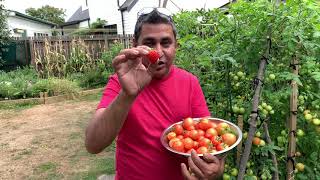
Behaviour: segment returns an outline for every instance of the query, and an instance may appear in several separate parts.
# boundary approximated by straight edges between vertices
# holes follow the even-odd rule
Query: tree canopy
[[[51,22],[58,24],[61,24],[65,22],[65,10],[61,8],[57,8],[47,5],[46,6],[42,6],[42,7],[37,9],[35,8],[30,8],[26,9],[26,13],[31,16],[45,20]]]
[[[9,32],[7,24],[7,19],[6,21],[7,15],[7,14],[5,10],[4,11],[4,7],[3,4],[0,4],[0,65],[1,67],[2,57],[2,51],[3,51],[2,47],[8,42],[9,36]],[[4,0],[0,0],[1,3]]]

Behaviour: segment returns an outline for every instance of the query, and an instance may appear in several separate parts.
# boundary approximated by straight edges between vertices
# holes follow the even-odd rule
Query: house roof
[[[90,18],[89,13],[89,9],[82,10],[82,6],[80,6],[72,16],[68,19],[66,23],[77,22],[81,22],[87,20],[91,19]]]
[[[135,4],[136,4],[138,0],[126,0],[119,8],[120,11],[127,11],[125,10],[130,11]]]
[[[6,10],[10,13],[14,13],[13,16],[16,16],[24,18],[30,20],[38,22],[49,25],[53,26],[57,26],[58,25],[52,22],[47,21],[31,16],[21,13],[17,11],[11,10]]]

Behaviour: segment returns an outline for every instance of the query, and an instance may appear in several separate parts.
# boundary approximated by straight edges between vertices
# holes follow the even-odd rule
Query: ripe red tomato
[[[227,147],[223,144],[225,143],[218,143],[215,147],[217,151],[220,151],[225,149]]]
[[[183,133],[184,130],[181,124],[175,124],[173,127],[173,132],[174,132],[178,135],[184,134]]]
[[[258,137],[254,137],[253,140],[253,144],[258,146],[259,144],[260,146],[261,139]]]
[[[214,128],[214,130],[217,126],[218,125],[214,122],[210,121],[209,123],[211,128]]]
[[[208,152],[208,148],[203,146],[200,147],[196,150],[197,154],[203,154]]]
[[[182,123],[183,128],[187,130],[192,130],[192,128],[191,128],[192,126],[194,130],[195,129],[194,126],[194,122],[192,118],[188,117],[189,118],[185,118]]]
[[[197,141],[193,141],[193,149],[197,149],[199,146],[199,142]]]
[[[177,138],[181,140],[185,137],[182,135],[178,135]]]
[[[200,136],[199,135],[198,131],[196,130],[191,130],[189,133],[189,137],[193,139],[194,140],[198,140]]]
[[[172,147],[173,143],[176,141],[180,141],[180,139],[176,138],[174,138],[170,140],[169,143],[169,147],[173,148]]]
[[[176,141],[174,141],[172,145],[172,148],[177,151],[180,152],[184,152],[184,143],[180,140]]]
[[[194,141],[189,137],[186,138],[182,140],[184,145],[184,148],[188,150],[193,148],[194,146]]]
[[[210,139],[214,136],[217,136],[218,134],[218,133],[214,128],[210,128],[206,130],[205,137]]]
[[[205,118],[202,118],[199,123],[199,129],[201,129],[205,131],[209,128],[211,127],[211,125],[209,119]]]
[[[176,137],[176,133],[174,132],[169,132],[167,135],[167,137],[169,141],[174,138]]]
[[[222,143],[222,139],[221,136],[213,136],[211,139],[212,144],[215,145]]]
[[[199,145],[200,146],[208,147],[210,145],[211,141],[207,138],[203,137],[205,138],[203,138],[199,140],[198,139]]]
[[[237,140],[236,135],[235,135],[231,133],[226,133],[222,135],[222,139],[224,143],[230,146],[234,144],[236,141]]]
[[[205,131],[201,130],[202,129],[197,129],[199,136],[204,136],[205,135]]]

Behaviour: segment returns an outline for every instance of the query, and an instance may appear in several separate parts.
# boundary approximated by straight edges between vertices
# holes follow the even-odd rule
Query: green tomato
[[[320,119],[316,118],[315,117],[312,121],[315,126],[316,124],[316,126],[320,125]]]
[[[304,116],[307,121],[309,121],[314,117],[310,114],[305,114],[305,116]]]
[[[269,112],[265,109],[263,109],[262,112],[262,114],[267,115],[268,113]]]
[[[272,110],[269,112],[271,115],[275,113],[274,110]]]
[[[304,136],[305,133],[304,132],[302,129],[298,129],[297,132],[298,137],[300,137]]]
[[[246,132],[244,133],[243,134],[243,138],[246,139],[248,135],[248,133]]]
[[[302,101],[303,99],[304,101],[304,96],[300,95],[299,95],[298,99]]]
[[[241,77],[245,75],[244,74],[242,71],[238,71],[237,74],[237,76]]]
[[[263,102],[262,105],[262,106],[265,110],[267,107],[267,103]]]
[[[232,168],[231,172],[229,173],[233,176],[237,176],[238,174],[238,170],[236,168]]]
[[[240,80],[239,79],[239,77],[237,76],[233,76],[233,80],[236,81]]]
[[[245,112],[245,110],[242,106],[239,110],[240,115],[241,114],[244,114]]]
[[[272,106],[268,105],[267,104],[266,110],[271,111],[272,110]]]
[[[235,106],[233,107],[232,108],[233,112],[236,114],[238,114],[240,109],[236,106]]]
[[[253,170],[251,169],[247,169],[246,172],[248,175],[253,175]]]
[[[304,171],[304,167],[305,167],[303,163],[297,163],[295,167],[296,167],[297,170],[301,172]]]
[[[258,130],[255,134],[256,137],[261,137],[261,132],[259,131]]]
[[[260,176],[261,180],[267,180],[267,176],[264,174],[263,174]]]
[[[223,176],[223,180],[230,180],[231,178],[232,177],[228,174],[224,173]]]
[[[282,130],[281,133],[281,135],[286,136],[287,134],[288,133],[284,130]]]
[[[276,78],[275,74],[270,74],[269,77],[270,80],[274,80]]]

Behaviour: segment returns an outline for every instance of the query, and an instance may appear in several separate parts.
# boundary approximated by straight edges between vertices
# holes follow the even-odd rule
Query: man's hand
[[[203,159],[202,159],[198,156],[194,150],[192,150],[191,155],[192,156],[188,158],[188,163],[190,170],[191,171],[188,171],[187,166],[183,163],[182,162],[181,167],[182,173],[185,179],[190,180],[199,180],[197,179],[206,180],[213,180],[218,179],[222,176],[224,168],[224,157],[223,159],[219,159],[219,158],[208,153],[203,154]]]
[[[143,64],[143,60],[149,52],[150,48],[146,46],[139,46],[134,48],[122,50],[113,60],[112,64],[118,76],[122,89],[127,95],[131,96],[135,96],[148,84],[149,84],[152,78],[152,74],[154,65],[147,65]]]

